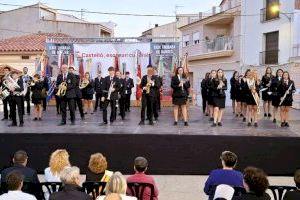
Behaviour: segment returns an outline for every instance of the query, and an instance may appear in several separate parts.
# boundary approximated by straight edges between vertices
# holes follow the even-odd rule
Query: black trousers
[[[157,96],[155,99],[154,97],[153,104],[153,115],[156,120],[158,119],[158,115],[160,104],[160,100],[158,100]]]
[[[47,103],[46,98],[41,99],[43,100],[42,105],[43,103],[43,110],[46,111]]]
[[[22,96],[12,96],[11,99],[10,107],[11,111],[12,122],[15,126],[17,124],[16,115],[16,108],[18,111],[19,120],[20,124],[23,124],[24,123],[23,118],[22,104],[23,98]]]
[[[126,97],[124,96],[119,99],[119,104],[120,114],[123,120],[125,117],[125,107]]]
[[[62,112],[61,111],[61,98],[59,96],[55,95],[56,106],[57,112],[58,113]]]
[[[161,105],[160,96],[161,98],[160,92],[158,92],[157,99],[157,109],[160,113],[161,109]]]
[[[101,100],[102,94],[100,93],[96,93],[96,97],[94,110],[97,111],[99,105],[100,111],[103,107],[103,102]]]
[[[125,99],[125,111],[129,111],[130,109],[130,104],[131,94],[126,94]]]
[[[75,99],[69,99],[65,97],[61,98],[61,104],[62,118],[62,122],[66,123],[67,111],[66,113],[67,109],[67,105],[68,105],[70,112],[71,122],[74,122],[75,120]]]
[[[25,101],[26,103],[27,109],[26,107],[27,111],[27,114],[30,114],[30,92],[27,92],[25,96],[23,97],[22,106],[22,111],[24,115],[25,113]]]
[[[107,123],[107,110],[109,103],[111,107],[110,122],[114,122],[112,121],[116,120],[116,100],[105,100],[103,103],[103,122]]]
[[[76,98],[75,101],[76,101],[75,106],[75,111],[76,109],[76,104],[78,106],[81,118],[82,117],[84,117],[83,107],[82,100],[81,98]]]
[[[206,95],[202,95],[202,102],[203,114],[205,112],[207,103],[207,96]]]
[[[145,121],[145,114],[147,108],[147,116],[149,120],[149,121],[153,121],[153,107],[154,97],[152,96],[146,95],[148,94],[144,94],[143,93],[142,98],[141,102],[142,100],[141,116],[141,121]]]
[[[3,104],[4,116],[5,119],[8,119],[9,115],[8,110],[8,104],[10,107],[10,102],[9,104],[11,97],[9,96],[7,97],[3,100]]]

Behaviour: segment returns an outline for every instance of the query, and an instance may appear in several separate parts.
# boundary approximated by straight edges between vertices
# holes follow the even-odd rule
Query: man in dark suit
[[[76,93],[75,105],[75,109],[76,111],[76,106],[77,104],[80,113],[81,119],[84,120],[85,118],[84,111],[83,113],[82,97],[82,93],[79,87],[80,83],[80,77],[79,75],[74,73],[75,70],[73,66],[70,66],[69,69],[69,73],[74,74],[74,75],[76,79],[76,89],[75,87]]]
[[[95,79],[94,91],[96,92],[96,100],[94,110],[94,112],[96,112],[98,108],[99,105],[100,109],[100,111],[103,107],[103,102],[101,100],[102,95],[103,97],[104,82],[104,78],[101,77],[101,71],[99,71],[96,78]]]
[[[116,102],[119,98],[118,97],[118,93],[120,88],[120,84],[119,80],[115,75],[115,69],[112,67],[108,67],[109,75],[105,77],[104,82],[104,94],[101,99],[101,100],[103,103],[103,124],[107,124],[107,108],[110,103],[111,106],[111,110],[110,121],[111,125],[116,119]],[[110,97],[109,95],[109,91],[110,87],[112,88],[111,90]]]
[[[7,118],[10,117],[11,119],[11,115],[10,115],[8,110],[8,106],[10,106],[10,96],[6,97],[3,101],[3,105],[4,117],[0,120],[4,121],[9,119]],[[1,87],[4,88],[5,86],[3,84],[4,81],[8,76],[11,70],[10,67],[6,66],[5,68],[4,66],[4,76],[1,81]]]
[[[162,86],[162,79],[158,74],[157,69],[155,66],[153,69],[154,76],[158,79],[159,83],[159,86],[161,87],[154,88],[154,92],[155,96],[154,94],[153,105],[153,113],[155,121],[159,120],[158,119],[158,115],[159,117],[158,113],[160,110],[160,90]],[[149,113],[147,109],[147,116],[149,119]]]
[[[128,77],[131,75],[129,74],[131,73],[127,72],[125,74],[125,111],[131,112],[130,111],[130,102],[132,91],[133,86],[134,88],[134,83],[132,78]]]
[[[71,125],[75,125],[75,108],[76,88],[76,78],[73,73],[68,73],[68,66],[63,64],[61,68],[62,74],[58,75],[56,83],[57,87],[59,87],[60,86],[62,82],[64,82],[68,85],[66,87],[66,91],[65,95],[61,97],[61,104],[62,120],[60,124],[58,125],[66,125],[66,111],[67,103],[70,111],[71,121]]]
[[[44,97],[43,100],[43,111],[46,111],[47,103],[47,95],[49,90],[49,86],[48,81],[49,81],[47,76],[44,76],[43,87],[43,88],[42,92]]]
[[[50,195],[49,200],[92,200],[92,197],[84,192],[80,191],[80,187],[81,183],[80,178],[80,171],[78,167],[69,167],[64,169],[61,173],[60,177],[63,184],[63,188],[62,191],[56,192]]]
[[[139,124],[140,125],[144,125],[145,123],[145,112],[147,107],[148,112],[147,116],[149,119],[149,124],[152,125],[153,125],[153,106],[154,98],[156,98],[156,92],[157,88],[160,88],[160,85],[159,80],[156,75],[155,77],[153,71],[153,67],[150,65],[148,65],[147,68],[147,75],[144,75],[141,81],[140,87],[143,89],[142,99],[141,120]]]
[[[40,182],[39,181],[36,170],[33,169],[26,166],[28,161],[28,156],[26,152],[22,150],[18,150],[20,151],[15,152],[13,159],[13,166],[10,167],[3,170],[1,174],[1,184],[5,182],[6,178],[6,177],[9,173],[13,171],[17,171],[21,173],[24,177],[24,182],[28,182],[36,184]]]
[[[120,83],[119,96],[119,101],[118,99],[120,113],[119,114],[121,117],[123,121],[125,118],[125,97],[126,99],[125,92],[126,88],[125,87],[125,80],[122,76],[121,72],[119,71],[116,72],[116,77],[118,78]]]
[[[22,101],[22,110],[24,116],[25,113],[25,100],[26,102],[27,110],[27,114],[30,115],[30,94],[31,90],[29,86],[28,88],[27,85],[32,81],[32,77],[29,75],[28,74],[28,69],[29,68],[25,67],[23,69],[23,75],[22,77],[24,89],[24,91],[26,87],[26,91],[23,92],[26,92],[22,94],[24,94],[24,97]]]

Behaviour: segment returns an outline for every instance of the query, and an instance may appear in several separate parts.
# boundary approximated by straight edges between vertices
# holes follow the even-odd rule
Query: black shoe
[[[273,119],[273,123],[276,123],[276,119]]]
[[[9,127],[16,127],[18,125],[13,123],[9,125],[7,126]]]
[[[75,125],[75,122],[73,121],[72,120],[71,125]]]
[[[209,116],[208,112],[207,114],[206,112],[205,116]]]
[[[30,112],[27,112],[27,115],[30,115]]]
[[[153,121],[149,121],[149,125],[154,125]]]
[[[285,127],[285,122],[281,122],[281,127]]]
[[[189,126],[188,123],[189,122],[184,122],[184,126]]]
[[[89,113],[92,115],[95,113],[93,112]]]
[[[39,119],[35,117],[33,120],[33,121],[37,121]]]
[[[88,114],[86,111],[84,114]]]
[[[46,111],[46,108],[44,108],[43,111]]]
[[[264,113],[264,117],[267,117],[268,116],[267,113]]]
[[[108,122],[104,122],[99,124],[101,125],[99,126],[103,126],[108,124]]]
[[[213,121],[215,119],[211,117],[210,120],[211,121]]]
[[[7,118],[2,118],[1,121],[5,121],[9,119]]]
[[[236,117],[239,117],[239,114],[236,114]]]
[[[289,123],[286,122],[285,125],[285,127],[289,127]]]
[[[252,125],[251,122],[248,122],[247,126],[250,127]]]
[[[268,112],[268,117],[272,117],[273,116],[269,113]]]
[[[24,125],[24,123],[20,123],[19,126],[19,127],[23,127]]]
[[[254,127],[258,127],[258,123],[254,123]]]
[[[222,126],[222,123],[220,122],[218,122],[218,126]]]
[[[214,123],[213,122],[212,127],[216,127],[217,125],[218,124]]]
[[[244,122],[246,122],[246,118],[244,116],[243,121]]]
[[[58,126],[62,126],[66,125],[66,122],[60,122],[58,125]]]
[[[240,117],[243,117],[243,114],[241,112]]]
[[[42,121],[42,118],[38,118],[38,121]]]
[[[139,124],[140,125],[145,125],[145,122],[144,121],[140,121]]]
[[[178,125],[178,122],[176,121],[174,121],[173,125],[176,126]]]

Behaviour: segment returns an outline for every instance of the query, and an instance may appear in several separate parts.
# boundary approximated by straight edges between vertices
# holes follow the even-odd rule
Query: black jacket
[[[11,167],[7,168],[2,171],[1,176],[1,181],[2,183],[6,181],[6,177],[9,173],[13,171],[17,171],[21,173],[24,177],[24,182],[36,183],[40,183],[39,182],[36,170],[33,169],[28,167],[24,167],[24,166],[19,164],[15,164]]]
[[[296,90],[295,87],[294,81],[290,80],[289,80],[287,85],[283,80],[284,79],[282,79],[279,86],[278,87],[278,92],[280,97],[283,97],[288,89],[289,89],[290,86],[291,88],[291,89],[289,93],[287,94],[285,99],[283,103],[284,105],[285,103],[289,104],[293,102],[293,92],[294,94]]]
[[[94,82],[91,78],[89,81],[89,83],[86,87],[82,89],[82,92],[84,96],[87,95],[93,95],[94,93],[94,89],[95,85],[94,87]]]
[[[158,77],[159,76],[152,76],[151,79],[152,80],[154,81],[154,86],[152,86],[150,87],[150,91],[149,96],[151,96],[155,97],[157,94],[157,89],[158,91],[161,86],[160,81]],[[147,75],[144,75],[142,78],[140,86],[140,87],[142,90],[144,86],[145,88],[147,84]],[[143,95],[146,95],[146,90],[143,90]]]
[[[132,88],[134,87],[134,83],[132,78],[129,78],[126,82],[126,78],[124,79],[125,81],[125,89],[126,87],[127,94],[132,94]]]
[[[187,81],[183,84],[183,90],[181,86],[179,86],[180,82],[179,78],[177,77],[179,76],[173,76],[171,80],[171,88],[173,89],[173,93],[172,95],[173,99],[175,97],[180,97],[187,98],[189,94],[188,91],[188,90],[190,87],[190,83],[191,82]]]
[[[296,200],[300,199],[300,190],[297,190],[293,191],[288,191],[285,195],[283,199],[284,200],[293,200],[298,199]]]
[[[80,99],[82,98],[82,93],[79,87],[80,83],[80,76],[76,74],[74,75],[76,79],[76,88],[75,89],[76,93],[76,97]]]
[[[111,93],[110,100],[117,100],[119,99],[118,94],[120,87],[120,82],[119,78],[118,78],[115,76],[114,75],[113,80],[114,86],[112,87],[116,90],[115,91]],[[105,98],[109,97],[108,96],[109,89],[111,84],[110,77],[111,76],[106,76],[104,79],[104,92],[103,90]]]
[[[63,188],[62,191],[56,192],[50,195],[49,200],[92,200],[92,197],[87,194],[83,192],[81,192],[79,187],[75,185],[66,184]]]
[[[99,77],[97,77],[96,79],[95,77],[94,85],[94,89],[97,94],[103,94],[104,86],[104,78],[101,77],[99,80]]]
[[[230,80],[231,87],[230,92],[230,93],[235,95],[236,93],[237,95],[239,90],[240,84],[239,80],[236,80],[233,76]]]
[[[227,90],[227,81],[225,78],[223,81],[224,84],[222,88],[220,89],[218,89],[218,86],[220,82],[219,80],[215,78],[215,80],[214,78],[211,82],[211,88],[212,92],[211,95],[215,97],[226,97],[225,90]]]
[[[65,93],[65,98],[72,99],[72,98],[76,98],[76,78],[74,74],[68,73],[66,80],[67,86],[66,95]],[[61,74],[57,76],[56,86],[59,87],[59,86],[63,81],[63,75]]]
[[[45,97],[42,93],[42,88],[43,90],[44,86],[43,82],[39,81],[38,81],[34,84],[36,85],[30,86],[32,93],[32,98],[39,99],[41,99]]]
[[[242,195],[238,197],[234,197],[233,200],[271,200],[270,196],[266,193],[265,193],[261,196],[257,196],[253,193],[245,193],[247,194],[242,194]]]
[[[282,78],[281,79],[280,81],[278,77],[274,77],[271,82],[271,86],[270,89],[272,93],[272,96],[276,98],[277,97],[279,98],[278,88],[281,82]]]

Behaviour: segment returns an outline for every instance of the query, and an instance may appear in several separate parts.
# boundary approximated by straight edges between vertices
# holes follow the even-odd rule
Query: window
[[[21,56],[21,59],[23,60],[27,60],[31,57],[27,56]]]
[[[183,36],[183,46],[186,47],[190,45],[190,35],[187,35]]]
[[[193,43],[195,44],[199,44],[200,42],[200,32],[196,32],[194,33],[193,34]]]
[[[263,52],[261,52],[261,64],[278,64],[279,50],[279,31],[277,31],[275,32],[265,33],[265,51]]]
[[[261,21],[264,22],[275,19],[278,19],[280,16],[280,12],[275,10],[274,11],[274,6],[280,6],[280,4],[279,0],[265,0],[265,8],[261,9]]]

